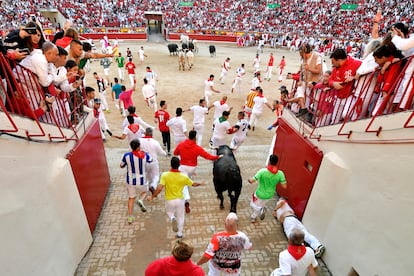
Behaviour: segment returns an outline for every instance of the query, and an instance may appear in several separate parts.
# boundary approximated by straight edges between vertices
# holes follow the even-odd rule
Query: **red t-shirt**
[[[274,60],[274,56],[272,56],[274,55],[270,56],[268,63],[268,66],[273,66]]]
[[[197,276],[205,276],[203,269],[199,266],[193,263],[190,259],[186,261],[180,262],[176,260],[174,256],[169,256],[159,259],[158,259],[153,262],[149,264],[145,271],[145,276],[165,276],[163,275],[176,276],[188,275]]]
[[[130,61],[126,63],[125,67],[127,70],[128,74],[135,74],[135,70],[134,69],[136,68],[134,63]]]
[[[362,61],[355,59],[350,56],[348,56],[346,61],[345,62],[341,67],[332,69],[332,73],[331,76],[329,80],[329,84],[332,88],[332,84],[335,82],[343,83],[348,77],[355,76],[357,70],[360,66],[362,62]],[[341,99],[347,98],[351,94],[353,85],[353,82],[348,82],[350,83],[342,84],[343,88],[341,90],[337,90],[337,97]]]
[[[376,83],[377,88],[374,90],[377,92],[386,92],[388,93],[390,89],[396,80],[398,75],[400,71],[400,63],[392,63],[387,69],[384,74],[378,74],[377,81],[377,85]],[[392,61],[395,57],[391,57],[388,61]]]
[[[158,121],[159,129],[161,132],[169,132],[169,128],[166,124],[167,122],[170,118],[170,116],[168,112],[164,110],[157,110],[155,113],[155,117]]]
[[[214,161],[218,159],[218,156],[212,155],[205,151],[201,146],[197,145],[195,141],[188,139],[186,139],[186,140],[178,144],[174,151],[174,155],[180,155],[181,162],[181,165],[192,166],[194,167],[197,166],[197,159],[199,155],[205,159]]]
[[[119,100],[121,100],[123,102],[124,106],[124,108],[129,108],[127,107],[135,105],[133,103],[132,96],[133,90],[131,89],[129,90],[123,91],[119,96]]]

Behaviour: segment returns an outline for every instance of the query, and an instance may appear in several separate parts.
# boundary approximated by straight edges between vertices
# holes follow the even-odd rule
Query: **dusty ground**
[[[157,72],[158,76],[157,91],[158,91],[157,102],[167,100],[169,114],[174,116],[176,107],[188,108],[198,103],[199,99],[204,96],[204,82],[211,73],[215,75],[215,88],[221,90],[220,94],[214,93],[210,100],[210,104],[219,99],[224,95],[228,95],[228,104],[234,107],[229,119],[231,125],[237,121],[237,112],[242,110],[246,96],[249,91],[253,74],[253,62],[256,52],[256,47],[240,48],[233,44],[225,43],[215,43],[218,56],[210,57],[208,47],[211,43],[198,43],[199,51],[195,56],[195,65],[191,71],[178,71],[178,57],[169,55],[166,43],[148,43],[140,41],[120,41],[120,50],[125,57],[127,46],[132,50],[136,67],[137,87],[133,97],[139,115],[148,123],[155,125],[153,121],[153,110],[145,105],[141,90],[143,84],[142,79],[147,65]],[[298,71],[299,58],[298,53],[279,49],[264,48],[264,53],[260,55],[262,74],[264,76],[270,52],[274,52],[275,58],[272,81],[263,81],[261,85],[269,102],[280,97],[278,88],[282,85],[291,86],[291,81],[285,79],[287,72],[294,72]],[[265,128],[274,121],[274,115],[267,107],[254,133],[251,131],[245,145],[268,144],[273,133]],[[122,133],[121,124],[123,118],[116,110],[110,96],[110,86],[107,90],[107,97],[111,112],[105,114],[111,130],[118,135]],[[231,94],[231,86],[235,75],[235,71],[241,63],[245,64],[246,71],[240,92]],[[231,69],[223,86],[218,80],[221,70],[221,65],[226,57],[231,57]],[[103,77],[103,68],[99,65],[99,61],[92,61],[91,69],[86,78],[88,84],[96,88],[95,82],[91,73],[95,71]],[[286,56],[287,65],[284,71],[284,79],[282,83],[277,82],[277,67],[282,55]],[[123,146],[127,147],[127,142],[109,138],[106,142],[106,147],[110,148]],[[148,56],[143,65],[139,64],[137,51],[141,45],[144,46],[145,52]],[[183,116],[187,123],[188,128],[192,127],[193,114],[187,111]],[[114,60],[109,71],[111,79],[117,76],[117,66]],[[206,128],[202,144],[206,147],[211,132]],[[206,118],[206,127],[212,124],[213,111]],[[126,74],[125,84],[129,89],[129,81]],[[160,134],[156,130],[155,137],[160,139]]]

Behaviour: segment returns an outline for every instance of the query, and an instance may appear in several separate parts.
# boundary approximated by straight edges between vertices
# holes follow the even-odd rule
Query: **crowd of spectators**
[[[396,0],[356,0],[352,1],[314,0],[297,0],[286,2],[282,2],[278,8],[268,8],[273,1],[259,0],[242,0],[238,1],[222,0],[217,1],[201,0],[190,1],[193,6],[184,6],[179,4],[189,0],[168,0],[164,1],[150,0],[122,0],[118,1],[100,0],[68,0],[64,1],[54,0],[44,1],[1,1],[1,5],[4,12],[0,15],[2,29],[9,29],[30,19],[28,14],[35,14],[46,27],[59,28],[58,23],[43,17],[38,11],[42,9],[58,9],[66,18],[74,20],[80,28],[104,27],[138,27],[145,26],[146,21],[144,12],[149,11],[163,12],[164,16],[164,24],[170,30],[186,32],[208,33],[219,30],[226,32],[255,32],[268,33],[276,35],[288,34],[292,37],[333,37],[341,39],[347,38],[355,41],[367,38],[370,34],[371,26],[370,21],[378,9],[382,9],[383,19],[380,27],[383,31],[396,22],[401,22],[411,25],[414,5],[410,0],[401,6]],[[358,4],[357,9],[350,11],[341,10],[341,4],[353,4]]]

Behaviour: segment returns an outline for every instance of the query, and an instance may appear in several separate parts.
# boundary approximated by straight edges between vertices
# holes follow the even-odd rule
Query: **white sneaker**
[[[144,205],[142,200],[137,200],[137,203],[140,208],[142,212],[146,212],[147,210],[145,206],[146,205]]]
[[[260,220],[264,220],[265,216],[266,208],[264,207],[262,207],[260,211],[259,216]]]
[[[325,251],[325,247],[322,245],[320,245],[315,251],[315,257],[318,258],[322,257],[322,256]]]
[[[178,230],[177,221],[175,217],[174,216],[171,220],[171,223],[172,229],[174,232],[178,232]]]

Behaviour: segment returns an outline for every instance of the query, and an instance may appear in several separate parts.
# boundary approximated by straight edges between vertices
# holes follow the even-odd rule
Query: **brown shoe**
[[[190,203],[189,202],[185,202],[185,211],[186,213],[190,213],[191,209],[190,208]]]

